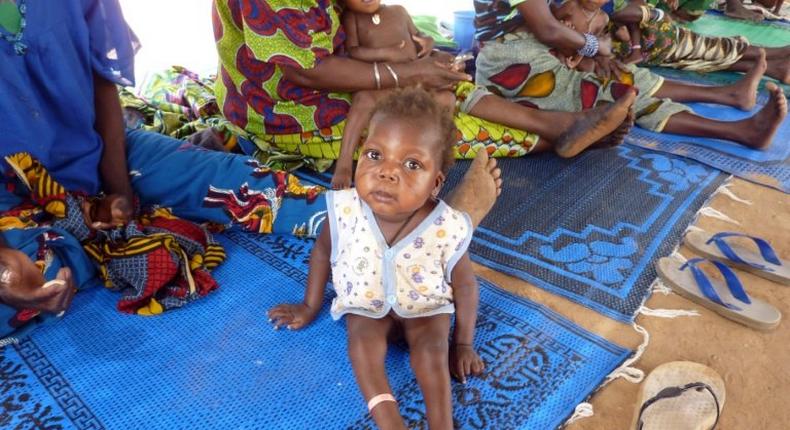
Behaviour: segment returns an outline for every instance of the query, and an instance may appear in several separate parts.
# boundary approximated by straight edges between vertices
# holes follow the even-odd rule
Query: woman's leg
[[[348,350],[356,380],[366,402],[381,394],[391,394],[392,391],[387,378],[385,366],[385,358],[387,350],[387,338],[394,325],[394,320],[389,316],[379,319],[373,319],[351,314],[347,314],[346,320],[348,343]],[[379,429],[406,429],[396,402],[384,401],[374,407],[370,412]]]
[[[770,100],[763,109],[753,116],[744,120],[728,122],[718,121],[702,117],[686,112],[682,112],[671,116],[664,127],[664,132],[730,140],[757,149],[761,149],[770,145],[777,129],[787,114],[787,101],[782,91],[776,85],[771,83],[766,86],[770,94]]]
[[[702,86],[666,80],[653,96],[659,98],[667,98],[677,102],[705,102],[729,105],[744,110],[749,110],[753,108],[756,102],[756,97],[758,86],[767,66],[764,52],[762,52],[758,60],[753,63],[753,67],[747,71],[743,78],[734,84],[723,86]]]
[[[428,426],[431,430],[453,429],[450,376],[448,364],[449,360],[449,350],[448,339],[450,328],[450,314],[445,314],[428,317],[407,319],[402,320],[405,337],[409,347],[411,365],[425,400]]]
[[[573,157],[593,144],[613,135],[620,139],[615,144],[622,142],[622,137],[633,123],[626,121],[633,102],[633,96],[621,97],[617,102],[594,108],[581,112],[565,112],[540,110],[509,101],[492,93],[480,98],[469,110],[469,114],[497,123],[523,130],[529,130],[542,137],[534,151],[539,152],[544,150],[553,149],[562,157]]]

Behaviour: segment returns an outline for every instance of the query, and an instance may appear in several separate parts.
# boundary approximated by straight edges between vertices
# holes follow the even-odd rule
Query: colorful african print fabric
[[[155,75],[140,89],[140,96],[121,89],[121,100],[124,107],[127,127],[156,132],[178,138],[185,138],[195,132],[211,128],[223,136],[226,150],[237,150],[249,143],[253,150],[246,148],[242,151],[254,156],[262,163],[270,168],[291,170],[304,166],[320,171],[326,170],[338,157],[345,123],[345,119],[335,126],[299,133],[257,136],[234,125],[219,113],[213,90],[213,78],[202,79],[192,72],[180,67],[174,67]],[[535,146],[539,138],[536,134],[508,127],[475,117],[462,112],[457,112],[454,119],[457,129],[456,158],[473,158],[479,150],[486,150],[492,157],[519,157],[528,154]],[[456,98],[461,104],[476,86],[471,82],[462,82],[456,88]]]
[[[5,156],[5,161],[12,168],[7,171],[16,173],[18,181],[7,178],[6,183],[19,195],[28,194],[22,205],[0,214],[0,224],[5,229],[50,227],[68,234],[80,242],[87,255],[91,257],[106,287],[124,293],[117,307],[122,312],[152,315],[181,306],[207,294],[218,287],[209,271],[224,261],[224,251],[205,228],[175,217],[167,209],[156,209],[142,213],[126,225],[110,230],[92,230],[86,225],[83,204],[97,204],[84,194],[68,192],[50,176],[44,167],[26,152]]]
[[[750,44],[746,39],[740,36],[726,37],[706,36],[692,31],[676,24],[670,18],[666,17],[658,22],[650,21],[640,26],[641,40],[642,65],[657,66],[700,72],[709,72],[727,69],[741,58]],[[613,49],[616,56],[623,59],[627,58],[631,53],[630,44],[613,40]]]
[[[690,110],[687,106],[651,96],[662,86],[663,79],[643,68],[631,67],[631,73],[625,74],[622,82],[602,80],[593,73],[567,69],[551,52],[530,33],[520,32],[506,35],[502,41],[490,41],[485,44],[477,58],[477,84],[518,103],[543,109],[576,112],[591,108],[602,102],[610,102],[619,98],[632,85],[640,91],[634,105],[637,124],[650,130],[661,131],[671,115]]]
[[[304,1],[300,2],[277,0],[263,2],[251,0],[216,0],[213,7],[213,22],[215,39],[220,60],[220,68],[216,86],[216,94],[221,111],[231,122],[255,135],[271,134],[275,135],[301,133],[332,127],[345,119],[350,101],[349,95],[301,87],[285,78],[281,66],[310,69],[325,57],[341,52],[345,36],[340,27],[339,11],[332,0]]]

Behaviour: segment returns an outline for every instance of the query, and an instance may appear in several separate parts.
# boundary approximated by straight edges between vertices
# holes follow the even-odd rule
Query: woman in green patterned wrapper
[[[760,58],[760,48],[752,45],[742,36],[722,37],[701,35],[677,24],[661,10],[648,5],[640,0],[635,0],[627,3],[623,1],[614,1],[615,11],[612,15],[613,53],[624,62],[650,66],[659,66],[703,73],[722,70],[745,72],[753,69],[755,64]],[[774,48],[762,48],[766,53],[767,66],[765,74],[786,84],[790,84],[790,46]]]

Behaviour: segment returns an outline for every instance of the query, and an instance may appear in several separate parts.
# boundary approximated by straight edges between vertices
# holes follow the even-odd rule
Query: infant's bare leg
[[[450,317],[447,313],[434,316],[419,318],[403,319],[405,337],[409,345],[411,365],[425,400],[428,426],[432,430],[453,429],[450,377],[448,366],[449,360],[449,350],[448,339],[450,328]]]
[[[393,326],[394,322],[392,318],[388,316],[380,319],[375,319],[349,314],[346,317],[348,344],[348,350],[356,380],[366,402],[381,394],[390,394],[391,390],[386,373],[385,364],[385,358],[387,350],[387,336]],[[372,409],[371,414],[378,428],[383,430],[396,429],[406,429],[398,409],[397,402],[385,401],[380,403]]]
[[[336,164],[332,182],[332,189],[346,189],[351,187],[352,181],[352,176],[353,156],[356,149],[359,144],[362,133],[368,125],[370,121],[376,101],[382,97],[387,92],[383,91],[358,91],[353,94],[351,105],[347,118],[342,138],[340,152]]]

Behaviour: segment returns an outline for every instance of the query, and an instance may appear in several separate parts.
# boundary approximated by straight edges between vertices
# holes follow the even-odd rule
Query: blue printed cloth
[[[110,292],[96,288],[77,295],[72,308],[61,323],[43,328],[21,344],[0,350],[0,387],[4,400],[0,405],[0,427],[30,426],[34,419],[66,429],[233,428],[307,429],[319,427],[323,429],[368,429],[374,427],[354,379],[347,356],[344,325],[329,318],[329,296],[316,322],[301,331],[274,331],[266,321],[265,311],[278,302],[302,300],[306,278],[306,263],[312,242],[291,237],[254,235],[233,231],[220,238],[228,253],[228,261],[215,272],[222,286],[217,294],[190,307],[153,319],[107,312],[115,299]],[[487,365],[486,375],[453,386],[455,419],[459,428],[522,429],[555,429],[572,414],[576,404],[586,399],[631,352],[588,332],[545,307],[506,293],[484,280],[481,286],[481,303],[476,342]],[[403,347],[392,346],[387,359],[391,385],[409,425],[424,423],[424,405]]]

